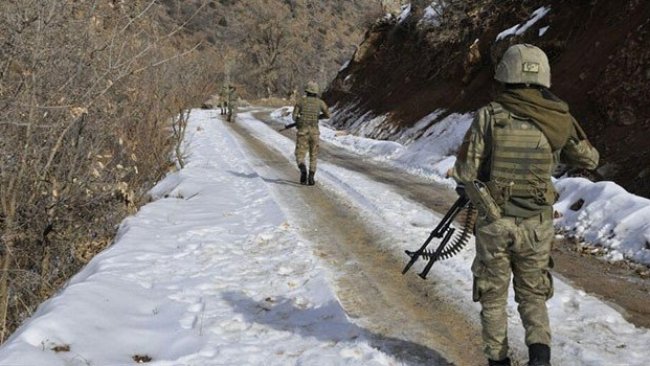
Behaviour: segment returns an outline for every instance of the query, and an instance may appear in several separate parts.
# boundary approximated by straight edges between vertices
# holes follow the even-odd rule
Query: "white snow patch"
[[[404,21],[410,16],[412,8],[412,5],[409,3],[405,5],[402,5],[400,14],[398,17],[398,23],[402,23]]]
[[[550,27],[551,26],[547,26],[540,28],[538,32],[538,36],[541,37],[547,32]]]
[[[521,24],[516,25],[499,33],[496,38],[497,43],[500,39],[501,40],[510,36],[520,35],[524,33],[533,25],[538,21],[544,17],[551,10],[551,6],[541,7],[535,10],[527,21]]]

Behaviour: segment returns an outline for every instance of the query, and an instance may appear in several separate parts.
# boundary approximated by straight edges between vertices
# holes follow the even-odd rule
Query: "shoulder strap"
[[[501,104],[496,102],[492,102],[488,104],[488,109],[491,115],[494,120],[494,123],[498,126],[507,126],[510,122],[510,112],[503,108]]]

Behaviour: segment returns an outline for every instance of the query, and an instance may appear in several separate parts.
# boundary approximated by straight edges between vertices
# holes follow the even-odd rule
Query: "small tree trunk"
[[[12,247],[11,239],[3,239],[5,246],[2,258],[0,281],[0,344],[4,342],[8,332],[7,319],[9,303],[9,272],[12,255],[11,247]]]

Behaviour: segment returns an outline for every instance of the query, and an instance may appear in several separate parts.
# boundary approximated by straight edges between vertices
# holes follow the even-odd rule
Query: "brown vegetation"
[[[171,149],[182,136],[184,115],[180,112],[200,101],[214,86],[203,78],[204,72],[213,73],[210,51],[197,52],[199,44],[179,43],[180,27],[161,24],[157,19],[160,8],[156,1],[135,1],[5,0],[0,3],[0,235],[0,343],[32,312],[37,304],[55,291],[86,262],[111,242],[116,226],[126,214],[136,209],[143,192],[169,168]]]
[[[209,0],[198,15],[186,24],[182,33],[186,41],[202,41],[200,49],[213,49],[220,55],[214,59],[219,72],[212,80],[219,84],[226,82],[234,83],[244,98],[251,99],[266,97],[286,97],[312,79],[324,86],[334,77],[338,69],[350,58],[368,26],[381,14],[380,0],[334,0],[324,1],[302,0]],[[161,0],[167,11],[159,16],[162,22],[179,24],[206,2],[197,0]]]
[[[380,14],[379,0],[347,0],[325,1],[297,0],[90,0],[2,0],[0,8],[0,344],[41,303],[95,255],[111,243],[117,225],[125,215],[135,211],[153,182],[173,166],[185,164],[180,142],[185,133],[189,111],[218,90],[224,81],[236,84],[243,97],[264,97],[263,103],[276,105],[311,78],[324,85],[350,56],[367,25]]]

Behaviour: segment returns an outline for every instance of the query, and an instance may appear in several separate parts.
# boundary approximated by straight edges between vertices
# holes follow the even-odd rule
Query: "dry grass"
[[[178,112],[195,105],[215,87],[205,75],[216,74],[211,60],[216,56],[209,50],[198,51],[198,44],[178,42],[181,28],[158,23],[157,13],[160,9],[155,1],[72,2],[65,0],[5,0],[0,3],[0,248],[0,343],[29,315],[42,300],[56,292],[66,280],[99,251],[110,245],[116,226],[124,216],[135,211],[144,193],[169,167],[171,155],[182,137],[184,116]]]

